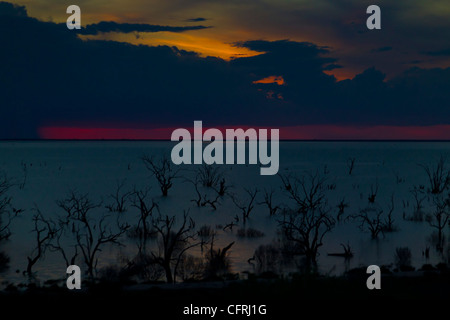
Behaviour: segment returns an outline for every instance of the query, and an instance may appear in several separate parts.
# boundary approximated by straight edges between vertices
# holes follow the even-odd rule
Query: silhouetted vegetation
[[[194,179],[194,180],[185,177],[185,181],[191,183],[193,186],[196,194],[196,198],[190,201],[193,202],[199,207],[204,207],[208,205],[213,209],[216,210],[219,203],[219,199],[223,196],[213,186],[207,187],[215,190],[211,193],[209,189],[202,193],[201,189],[204,184],[200,178],[198,173]]]
[[[0,177],[0,241],[4,241],[8,239],[11,235],[10,228],[11,221],[17,216],[13,213],[13,209],[11,205],[11,198],[8,194],[8,192],[12,186],[12,184],[5,174],[1,174]]]
[[[253,259],[249,259],[249,263],[254,263],[256,273],[259,274],[266,272],[271,272],[276,274],[281,271],[281,258],[282,253],[278,245],[274,244],[269,244],[265,245],[260,245],[255,251]]]
[[[216,165],[211,165],[203,164],[198,168],[197,173],[198,180],[202,183],[203,187],[213,188],[217,188],[222,180],[224,179],[223,169],[220,167]]]
[[[92,280],[95,278],[96,269],[98,261],[98,254],[105,244],[121,245],[120,238],[129,229],[129,225],[125,223],[121,223],[116,219],[117,226],[114,230],[108,222],[109,216],[103,213],[97,215],[93,218],[93,211],[102,205],[99,203],[95,203],[89,198],[87,194],[79,194],[75,192],[71,192],[65,199],[58,201],[58,206],[65,212],[65,216],[61,220],[60,226],[64,228],[66,232],[71,234],[74,242],[73,246],[79,250],[87,267],[86,272]],[[59,248],[63,253],[65,249]]]
[[[9,256],[7,256],[5,252],[0,252],[0,273],[2,273],[9,269],[9,265],[10,260]]]
[[[429,184],[429,189],[428,191],[432,194],[437,195],[435,194],[440,194],[448,188],[450,183],[450,171],[447,169],[445,157],[442,154],[440,158],[435,165],[420,165],[425,171],[427,175]]]
[[[411,261],[412,257],[411,250],[407,247],[398,247],[400,248],[396,248],[395,256],[394,257],[395,261],[395,265],[401,270],[407,271],[411,270]]]
[[[157,235],[158,247],[156,250],[152,250],[150,254],[155,262],[161,266],[164,270],[167,282],[170,283],[176,282],[177,270],[180,263],[185,253],[190,249],[200,244],[197,238],[197,234],[195,231],[195,221],[189,217],[188,212],[184,212],[181,223],[177,226],[175,216],[161,215],[152,220],[152,226]]]
[[[234,242],[232,242],[223,248],[215,249],[214,246],[214,241],[212,241],[209,249],[206,254],[206,259],[205,276],[204,274],[205,279],[213,279],[222,278],[228,274],[230,270],[231,263],[228,257],[228,252],[234,244]]]
[[[345,245],[341,243],[340,245],[343,249],[345,251],[338,253],[328,253],[329,256],[332,256],[343,257],[347,259],[352,258],[353,256],[353,252],[349,244]]]
[[[307,173],[300,178],[291,175],[287,176],[280,175],[284,186],[284,190],[288,193],[291,199],[295,201],[296,207],[284,209],[283,218],[279,221],[281,229],[287,240],[294,242],[300,250],[299,254],[304,254],[307,260],[307,265],[315,265],[318,250],[323,244],[323,240],[326,234],[331,231],[335,224],[335,220],[331,215],[324,192],[324,184],[326,179],[322,177],[316,172],[315,174]]]
[[[337,206],[338,210],[339,210],[336,219],[337,217],[337,221],[340,221],[341,217],[344,213],[345,209],[349,207],[349,204],[345,202],[345,196],[339,203]]]
[[[36,236],[36,246],[33,250],[30,256],[27,257],[28,262],[26,272],[29,277],[33,278],[32,268],[39,260],[45,256],[45,253],[51,244],[51,242],[58,232],[56,223],[49,219],[45,219],[41,212],[36,208],[37,213],[33,217],[34,227],[33,231]]]
[[[352,157],[347,160],[348,174],[351,175],[352,175],[354,168],[356,160],[356,158],[354,157]]]
[[[395,209],[395,204],[394,197],[393,193],[390,198],[390,202],[389,202],[387,210],[387,214],[384,222],[383,229],[384,232],[392,232],[396,230],[395,221],[393,214]]]
[[[427,220],[432,228],[437,229],[438,237],[436,247],[439,251],[443,251],[444,239],[444,228],[448,225],[450,217],[449,207],[450,203],[450,199],[444,199],[438,195],[433,197],[434,210],[427,215]]]
[[[159,209],[158,205],[153,199],[149,199],[149,189],[145,190],[135,190],[131,193],[132,201],[132,206],[138,209],[138,213],[139,212],[137,225],[130,227],[127,233],[129,237],[137,240],[137,244],[139,252],[145,255],[147,254],[146,248],[148,241],[156,236],[156,233],[152,226],[152,222],[154,211],[158,211]]]
[[[165,198],[168,194],[168,191],[172,188],[173,184],[173,180],[177,178],[180,171],[180,167],[176,167],[172,162],[170,158],[164,156],[158,159],[147,155],[142,156],[142,160],[145,166],[157,180],[162,194]]]
[[[314,173],[308,172],[301,176],[300,178],[292,174],[277,174],[281,179],[284,188],[283,189],[296,204],[297,208],[294,209],[299,212],[306,212],[310,210],[315,210],[323,206],[326,202],[324,190],[324,186],[327,178],[319,175],[318,170]]]
[[[207,224],[198,227],[187,209],[176,213],[165,213],[165,208],[161,208],[150,188],[127,188],[124,180],[118,181],[113,192],[108,195],[105,205],[86,194],[70,192],[67,197],[56,203],[63,213],[56,216],[45,216],[37,208],[33,218],[33,234],[35,241],[27,257],[27,266],[24,274],[35,278],[36,270],[48,252],[59,252],[66,265],[83,263],[91,284],[112,283],[120,284],[193,282],[238,279],[239,275],[231,273],[232,269],[230,253],[236,242],[216,242],[223,233],[239,242],[244,238],[257,238],[265,236],[264,232],[246,225],[252,214],[260,214],[265,210],[269,212],[268,222],[275,217],[279,227],[277,236],[272,243],[259,245],[251,257],[239,257],[247,260],[250,271],[246,272],[249,280],[255,278],[273,279],[284,278],[294,282],[295,276],[314,275],[318,273],[317,260],[327,234],[334,228],[337,220],[342,224],[355,221],[361,230],[369,233],[374,240],[382,234],[397,230],[396,207],[398,201],[392,193],[386,205],[382,207],[383,199],[378,198],[378,181],[370,186],[369,196],[360,191],[360,201],[366,205],[355,214],[347,214],[353,196],[336,198],[337,182],[329,183],[329,169],[308,171],[298,175],[287,170],[278,175],[281,183],[281,193],[274,185],[260,193],[257,188],[249,189],[241,186],[242,192],[230,194],[225,175],[217,166],[201,165],[194,171],[185,170],[186,176],[181,175],[181,167],[174,167],[169,159],[163,157],[158,159],[144,156],[143,160],[148,170],[155,176],[162,194],[166,196],[173,185],[173,179],[182,178],[190,185],[188,198],[201,210],[208,208],[215,210],[224,203],[233,203],[238,210],[233,221],[223,222],[214,228]],[[450,254],[446,254],[445,232],[450,220],[449,199],[444,196],[446,186],[444,178],[434,179],[442,192],[433,192],[433,186],[428,189],[421,185],[410,189],[413,210],[411,216],[404,215],[405,220],[426,220],[436,231],[431,237],[444,262]],[[22,211],[13,208],[8,192],[13,185],[5,177],[0,183],[0,241],[8,239],[11,234],[9,227],[13,218]],[[397,248],[394,256],[395,272],[412,270],[410,248]],[[102,256],[101,251],[112,246],[128,246],[124,251],[118,251],[116,264],[105,265],[104,261],[99,262]],[[344,257],[347,264],[355,254],[350,245],[341,244],[342,251],[325,253],[329,256]],[[440,161],[437,166],[429,169],[431,176],[445,176],[445,164]],[[0,272],[6,270],[10,258],[0,251]],[[409,199],[402,199],[404,212],[409,208]],[[428,259],[430,254],[428,247],[423,255]],[[287,274],[286,270],[296,270],[295,274]],[[383,272],[391,272],[390,267],[384,267]],[[334,202],[331,207],[328,201],[331,196]],[[125,218],[131,225],[121,222]],[[427,271],[434,271],[438,269],[433,267]],[[209,209],[208,214],[217,213]],[[37,280],[33,285],[40,286]]]
[[[414,207],[413,214],[411,217],[407,218],[412,221],[423,221],[424,217],[424,213],[423,211],[424,207],[423,203],[426,199],[426,195],[424,194],[424,190],[415,186],[414,187],[410,192],[413,196],[414,200]]]
[[[115,192],[108,197],[112,200],[112,203],[106,205],[106,207],[109,211],[122,213],[128,210],[126,206],[132,194],[132,191],[125,191],[123,190],[125,185],[125,180],[121,181],[117,181],[117,184]]]
[[[280,210],[280,206],[274,204],[273,196],[275,192],[273,189],[269,189],[271,190],[264,190],[264,201],[259,203],[260,204],[266,205],[266,206],[269,210],[269,215],[271,216],[276,215],[276,213]]]
[[[383,209],[377,206],[373,205],[367,207],[360,210],[359,214],[352,215],[351,218],[352,218],[359,222],[359,226],[361,230],[365,231],[369,231],[372,239],[376,239],[383,230],[385,226],[383,220]]]
[[[373,183],[370,187],[370,192],[368,198],[368,202],[371,204],[375,203],[376,198],[378,191],[379,186],[378,185],[378,181],[377,181],[374,187]]]
[[[14,209],[11,204],[12,199],[8,193],[12,186],[12,184],[5,174],[3,172],[0,176],[0,246],[8,240],[11,235],[10,227],[13,220],[21,210]],[[10,259],[8,255],[4,252],[0,250],[0,273],[8,270],[9,266]]]
[[[203,248],[213,240],[217,234],[216,231],[211,228],[212,227],[208,225],[204,225],[198,229],[198,236],[200,240],[200,244],[202,252],[203,252]]]
[[[255,206],[255,199],[258,193],[259,192],[257,188],[253,189],[254,190],[244,189],[244,190],[247,196],[248,197],[244,200],[239,199],[238,200],[236,196],[232,196],[232,200],[238,209],[240,209],[241,213],[242,220],[244,224],[246,223],[247,219],[249,219],[250,214],[253,210]]]

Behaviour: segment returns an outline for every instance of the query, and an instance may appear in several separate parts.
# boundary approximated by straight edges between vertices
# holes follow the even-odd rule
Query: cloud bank
[[[0,2],[0,41],[4,49],[0,51],[1,70],[0,75],[0,138],[39,138],[39,127],[74,127],[90,126],[145,129],[192,126],[193,120],[203,120],[209,127],[239,125],[279,127],[308,125],[359,126],[410,126],[441,125],[450,124],[450,68],[423,69],[415,67],[388,81],[382,72],[370,67],[350,80],[339,81],[325,72],[339,67],[339,62],[330,48],[312,43],[286,40],[271,41],[259,40],[240,42],[235,45],[258,51],[261,55],[225,61],[217,58],[203,58],[194,53],[167,46],[152,47],[107,41],[80,40],[75,33],[59,24],[41,21],[27,16],[25,8]],[[281,75],[284,83],[260,83],[256,80]]]
[[[195,30],[200,30],[210,28],[205,26],[165,26],[146,24],[117,23],[112,21],[104,21],[94,24],[90,24],[80,30],[79,33],[85,35],[95,35],[99,33],[114,32],[130,33],[135,32],[160,32],[164,31],[173,32],[181,32]]]

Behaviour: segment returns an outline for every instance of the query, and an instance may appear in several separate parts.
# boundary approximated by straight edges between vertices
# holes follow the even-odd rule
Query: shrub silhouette
[[[412,256],[411,251],[408,247],[397,247],[396,250],[394,257],[395,261],[395,265],[401,270],[406,270],[410,268],[411,266],[411,260]]]
[[[235,242],[233,241],[228,245],[224,248],[215,250],[212,243],[210,249],[206,255],[205,279],[209,279],[222,278],[229,273],[231,264],[228,256],[228,252]]]
[[[448,188],[450,184],[450,172],[446,166],[446,160],[442,154],[440,158],[435,165],[420,165],[425,171],[427,175],[429,183],[429,192],[435,195],[440,194]]]

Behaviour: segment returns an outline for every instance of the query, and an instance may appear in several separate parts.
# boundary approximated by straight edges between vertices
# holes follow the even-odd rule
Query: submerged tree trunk
[[[163,266],[166,276],[167,283],[173,283],[173,280],[172,271],[170,267],[170,263],[165,262],[163,265]]]

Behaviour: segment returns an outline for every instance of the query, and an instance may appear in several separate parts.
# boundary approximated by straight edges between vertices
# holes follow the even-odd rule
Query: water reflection
[[[272,216],[264,202],[264,190],[272,190],[271,194],[273,205],[282,208],[290,204],[289,194],[283,191],[283,184],[279,177],[261,177],[256,166],[224,166],[228,186],[227,195],[218,198],[216,209],[209,205],[202,206],[192,200],[199,199],[194,187],[195,173],[190,167],[183,171],[183,177],[191,180],[177,179],[167,197],[161,197],[158,186],[140,159],[143,153],[157,155],[167,153],[172,145],[167,142],[79,142],[34,142],[12,143],[2,142],[0,146],[2,152],[1,167],[10,177],[23,177],[23,162],[28,167],[25,186],[11,189],[11,196],[15,205],[25,210],[13,224],[11,241],[3,244],[0,256],[0,280],[11,282],[23,282],[28,257],[35,246],[31,208],[36,204],[47,218],[54,218],[62,213],[55,201],[63,199],[70,189],[82,192],[105,205],[97,210],[103,210],[118,181],[123,181],[125,190],[149,190],[149,199],[158,203],[158,209],[163,215],[177,216],[179,221],[186,209],[198,228],[206,225],[216,233],[214,249],[223,249],[233,242],[227,253],[231,273],[288,273],[311,268],[301,254],[287,255],[280,231],[281,208]],[[394,266],[397,248],[410,248],[412,267],[418,268],[427,263],[434,265],[442,261],[449,262],[448,227],[444,228],[440,239],[423,214],[432,210],[432,199],[410,191],[427,184],[427,175],[417,163],[431,163],[448,151],[449,143],[313,143],[281,143],[281,173],[291,172],[300,175],[306,171],[323,173],[329,177],[325,186],[326,200],[336,220],[334,227],[325,235],[322,246],[318,247],[317,270],[322,274],[339,275],[353,268],[372,264]],[[371,234],[359,228],[360,223],[347,217],[357,214],[368,206],[376,184],[378,188],[374,201],[386,212],[391,200],[391,195],[395,194],[393,216],[396,232],[379,232],[377,239],[371,239]],[[123,235],[121,248],[105,245],[98,257],[97,269],[112,275],[111,266],[123,267],[138,255],[139,249],[135,240]],[[37,276],[44,281],[48,279],[61,279],[65,277],[65,263],[57,252],[49,252],[33,266]],[[248,195],[245,190],[261,190],[253,209],[245,223],[236,220],[241,214],[236,202],[242,205]],[[139,223],[139,209],[130,202],[126,211],[117,214],[124,223],[134,226]],[[265,235],[253,238],[239,236],[237,231],[244,228],[258,230]],[[194,258],[204,257],[208,247],[197,246],[185,252]],[[327,254],[344,252],[341,244],[350,245],[354,257],[331,256]],[[196,265],[195,258],[183,260],[185,273]],[[158,251],[158,239],[148,241],[148,251]],[[349,175],[348,159],[356,159]],[[147,270],[156,276],[159,270]]]

